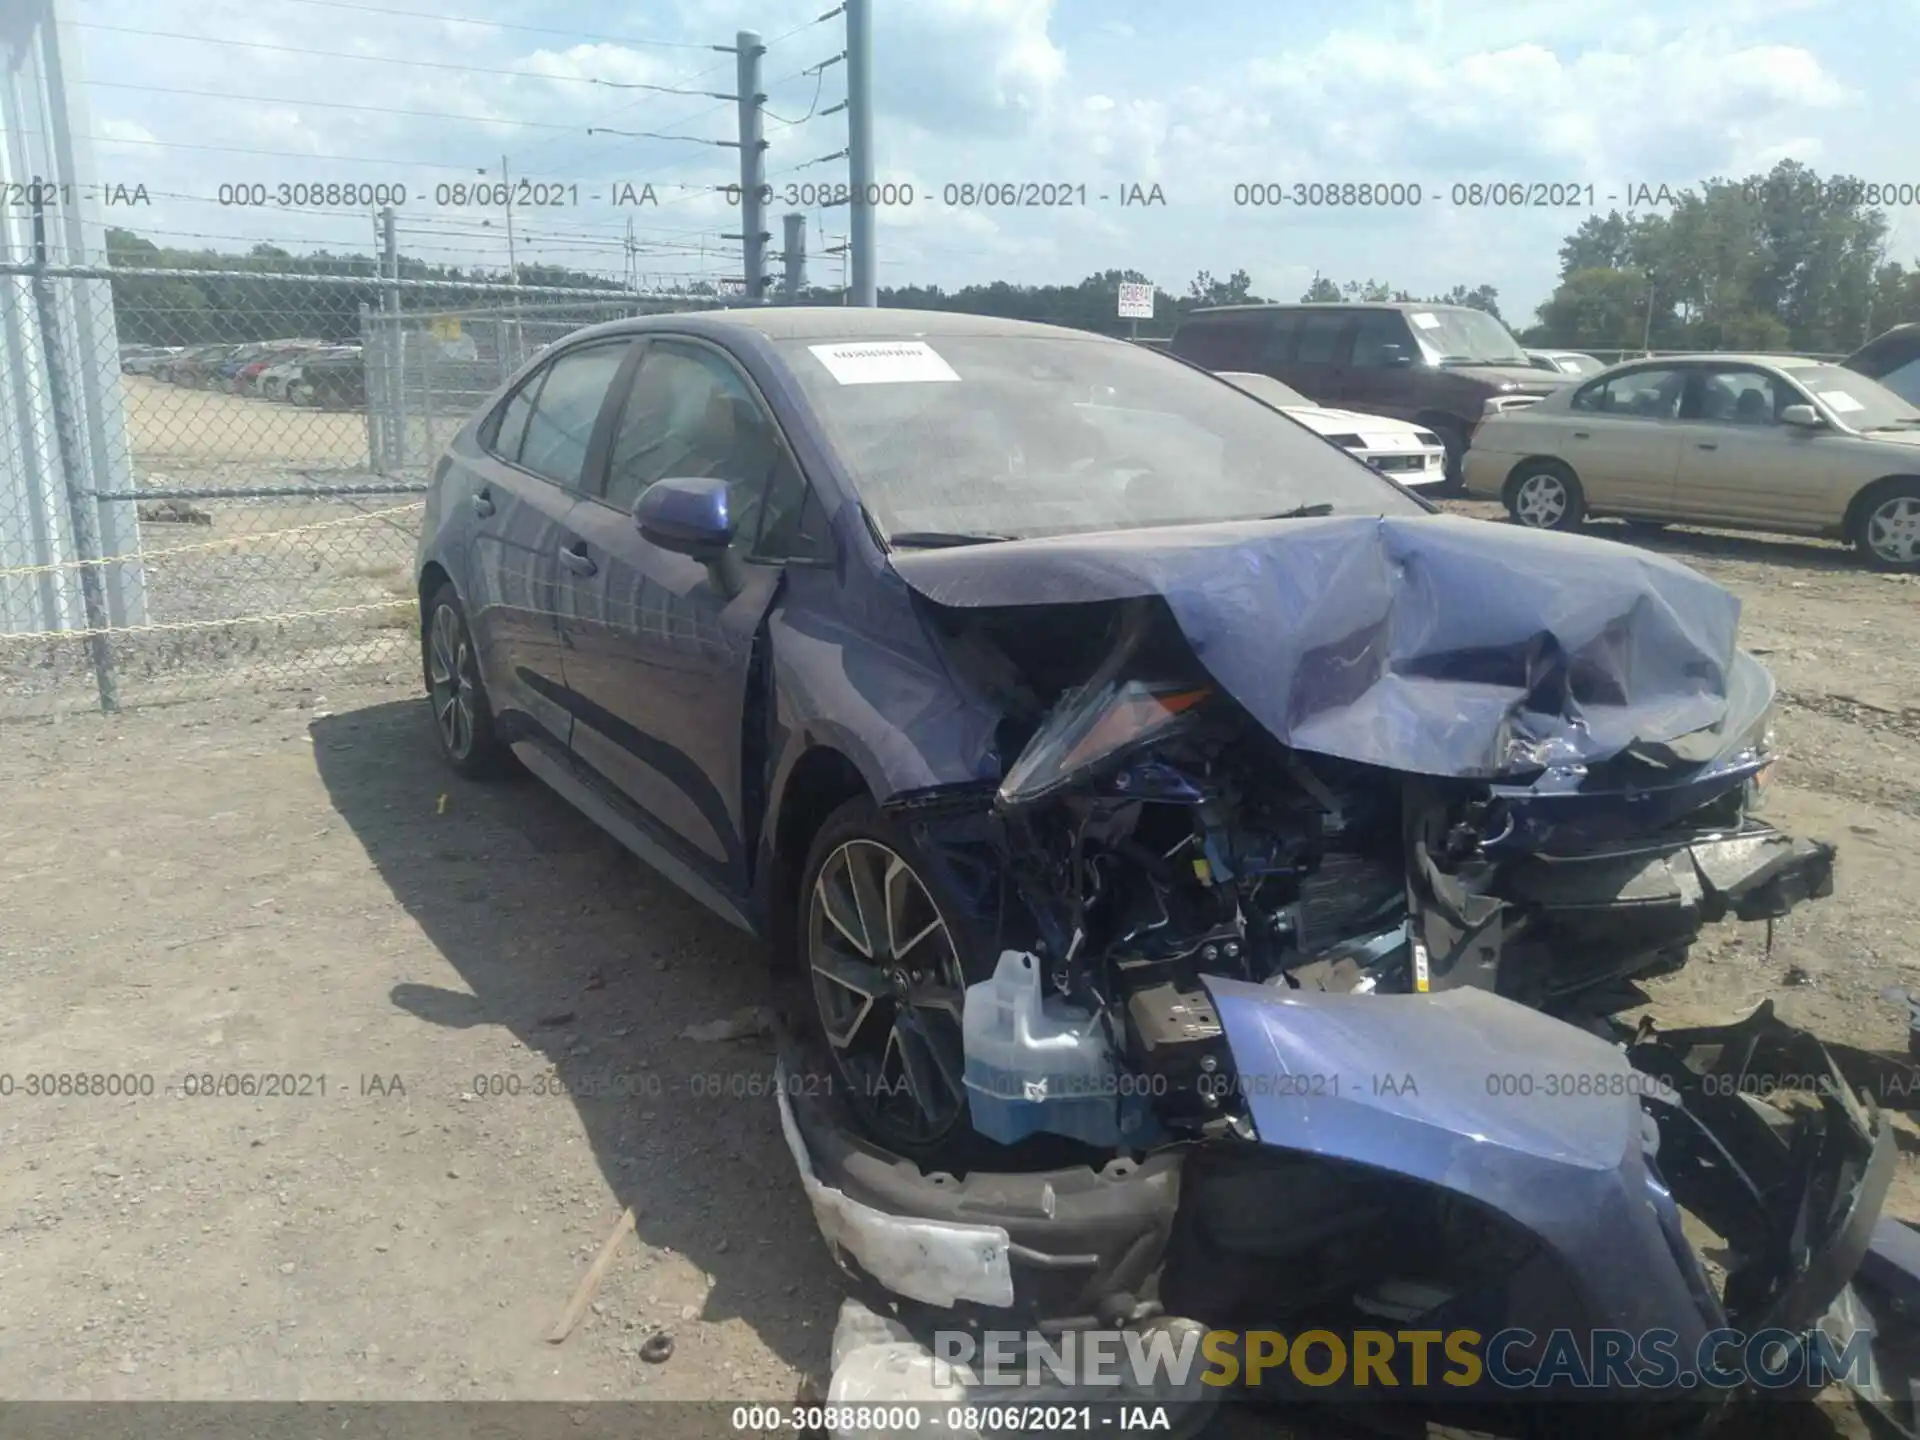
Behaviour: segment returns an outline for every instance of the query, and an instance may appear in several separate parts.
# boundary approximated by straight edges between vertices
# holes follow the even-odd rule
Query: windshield
[[[1836,365],[1794,367],[1790,372],[1792,379],[1814,396],[1845,426],[1858,432],[1888,427],[1905,430],[1920,427],[1920,409],[1875,380]]]
[[[860,342],[782,341],[779,347],[876,523],[888,535],[1012,538],[1262,518],[1310,505],[1330,507],[1329,513],[1414,514],[1426,509],[1370,469],[1298,424],[1213,377],[1141,347],[1095,338],[978,334]]]
[[[1485,312],[1467,308],[1408,312],[1407,317],[1429,363],[1470,363],[1512,365],[1524,368],[1538,368],[1501,321]]]
[[[1217,376],[1270,405],[1280,408],[1316,408],[1311,400],[1274,378],[1256,373],[1219,371]]]

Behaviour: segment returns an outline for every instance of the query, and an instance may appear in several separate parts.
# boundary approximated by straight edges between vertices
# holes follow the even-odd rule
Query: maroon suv
[[[1170,342],[1171,353],[1211,370],[1248,371],[1270,375],[1322,405],[1384,415],[1420,424],[1438,434],[1447,448],[1449,488],[1460,485],[1460,459],[1490,400],[1496,410],[1529,404],[1572,378],[1542,371],[1496,317],[1469,307],[1414,303],[1305,303],[1228,306],[1192,312],[1181,322]]]

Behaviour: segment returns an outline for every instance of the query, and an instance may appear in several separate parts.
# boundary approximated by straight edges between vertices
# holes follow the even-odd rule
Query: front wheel
[[[1578,480],[1566,467],[1556,462],[1527,462],[1509,481],[1507,488],[1507,506],[1513,522],[1529,528],[1569,531],[1577,530],[1583,522],[1585,511],[1584,495]]]
[[[1920,572],[1920,480],[1899,480],[1877,487],[1859,505],[1851,539],[1862,558],[1876,569],[1892,572]]]
[[[809,849],[797,905],[798,953],[804,959],[827,1055],[858,1119],[877,1141],[895,1152],[919,1158],[944,1149],[971,1133],[963,1081],[964,1055],[961,1023],[967,979],[962,957],[968,943],[954,904],[942,891],[911,841],[864,797],[839,807],[822,826]]]
[[[423,668],[441,753],[456,772],[471,778],[485,778],[505,770],[510,751],[498,738],[470,632],[454,587],[448,582],[439,588],[424,609],[422,627]]]

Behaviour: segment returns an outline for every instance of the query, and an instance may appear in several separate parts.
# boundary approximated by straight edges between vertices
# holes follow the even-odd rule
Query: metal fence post
[[[32,181],[33,285],[60,468],[63,475],[93,667],[101,711],[110,713],[118,709],[118,687],[108,629],[109,623],[94,503],[86,487],[79,434],[67,375],[57,301],[48,265],[43,188],[37,175]]]
[[[428,332],[422,332],[420,365],[423,426],[423,458],[430,464],[438,449],[434,432],[433,390],[434,386],[433,356],[437,346],[437,339]]]
[[[371,382],[371,369],[374,364],[376,345],[371,319],[371,306],[362,301],[358,307],[359,332],[362,361],[363,408],[367,434],[369,469],[375,473],[383,473],[381,429],[374,397],[375,389]]]

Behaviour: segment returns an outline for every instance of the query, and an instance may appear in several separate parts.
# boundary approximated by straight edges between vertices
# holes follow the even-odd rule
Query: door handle
[[[470,503],[473,510],[476,515],[483,518],[491,516],[495,513],[496,507],[487,490],[483,489],[470,496]]]
[[[560,561],[570,571],[581,576],[591,576],[597,572],[597,564],[586,552],[586,541],[579,541],[571,545],[562,547],[559,552]]]
[[[1697,449],[1711,451],[1718,448],[1717,442],[1703,441],[1697,443]]]
[[[1584,440],[1590,438],[1590,433],[1585,431],[1574,431],[1571,438]]]

